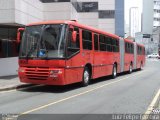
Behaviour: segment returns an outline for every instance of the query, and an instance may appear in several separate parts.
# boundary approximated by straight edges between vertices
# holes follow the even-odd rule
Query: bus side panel
[[[145,53],[145,48],[143,48],[143,49],[142,62],[143,66],[142,67],[146,66],[145,65],[146,60]]]
[[[145,62],[145,55],[137,55],[137,69],[141,67],[141,63],[143,65],[142,68],[144,66]]]
[[[79,54],[68,60],[66,60],[66,64],[65,75],[65,83],[68,84],[74,83],[82,81],[82,77],[84,68],[83,62],[81,61],[83,61],[81,55],[81,53],[79,53]]]
[[[139,55],[137,55],[137,69],[141,67],[140,66],[141,56]]]
[[[65,71],[65,84],[70,84],[80,82],[82,81],[82,75],[84,68],[66,68]]]
[[[118,59],[116,53],[111,52],[106,52],[105,55],[104,59],[105,58],[103,62],[103,63],[105,66],[105,67],[104,71],[103,76],[110,75],[112,74],[113,65],[115,61],[115,59]]]
[[[113,59],[112,63],[110,67],[112,67],[110,69],[111,71],[109,75],[111,75],[113,70],[113,64],[116,63],[117,63],[117,73],[120,73],[121,72],[120,59],[120,52],[116,53],[113,53],[114,56]]]
[[[125,46],[123,38],[122,40],[121,38],[119,43],[120,45],[120,72],[124,72],[124,62],[125,50]]]
[[[125,53],[125,71],[129,71],[129,68],[132,61],[132,65],[134,60],[134,55],[132,54]]]
[[[93,78],[98,78],[104,76],[110,75],[112,74],[113,62],[113,53],[108,52],[104,52],[100,51],[102,52],[95,52],[94,57],[94,65],[93,72],[94,70]]]
[[[101,52],[95,51],[94,54],[93,68],[93,78],[97,78],[101,76],[102,74],[101,67],[102,61],[101,57],[102,57],[100,53]]]

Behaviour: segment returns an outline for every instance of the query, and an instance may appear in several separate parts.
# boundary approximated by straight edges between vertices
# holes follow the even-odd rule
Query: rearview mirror
[[[74,42],[75,44],[77,37],[77,31],[73,31],[72,34],[72,42]]]
[[[17,43],[20,43],[24,30],[24,28],[19,28],[17,31]]]

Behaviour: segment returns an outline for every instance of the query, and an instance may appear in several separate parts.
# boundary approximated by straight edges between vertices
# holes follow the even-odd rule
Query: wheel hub
[[[89,75],[88,71],[85,71],[84,74],[84,80],[86,84],[89,80]]]

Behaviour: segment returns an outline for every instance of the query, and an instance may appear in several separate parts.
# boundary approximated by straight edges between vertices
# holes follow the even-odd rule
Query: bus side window
[[[80,37],[79,32],[79,28],[75,27],[74,30],[75,31],[77,31],[76,44],[77,48],[80,48]]]
[[[119,52],[119,42],[116,38],[115,41],[115,52]]]
[[[94,34],[94,48],[97,52],[98,48],[99,45],[98,44],[98,35],[96,34]]]
[[[82,30],[82,39],[83,45],[83,49],[90,50],[92,50],[92,33],[90,31]]]
[[[73,28],[75,29],[69,28],[68,35],[67,49],[67,57],[70,57],[71,56],[80,50],[80,46],[79,37],[79,28]],[[75,43],[72,41],[72,34],[73,30],[77,31],[77,39]]]
[[[100,47],[100,51],[107,51],[107,47],[106,42],[107,42],[104,35],[99,35],[99,41]]]

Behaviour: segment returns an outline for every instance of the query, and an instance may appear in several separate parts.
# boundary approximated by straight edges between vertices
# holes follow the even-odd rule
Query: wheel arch
[[[115,61],[113,65],[116,65],[117,73],[118,71],[118,63]]]
[[[90,78],[92,78],[92,67],[91,63],[88,63],[84,66],[87,67],[89,70],[90,74]]]

